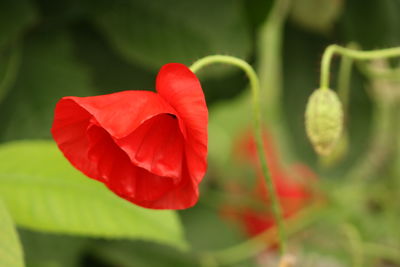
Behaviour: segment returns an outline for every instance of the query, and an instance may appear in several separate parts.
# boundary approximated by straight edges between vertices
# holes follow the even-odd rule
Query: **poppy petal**
[[[193,206],[198,200],[198,192],[197,185],[193,183],[188,176],[188,172],[184,169],[183,176],[178,185],[175,185],[174,179],[155,175],[142,168],[132,165],[128,156],[117,145],[105,130],[93,124],[88,130],[88,134],[91,145],[89,156],[104,175],[105,184],[114,192],[125,199],[143,207],[155,209],[184,209]]]
[[[60,102],[67,99],[73,100],[78,105],[82,107],[94,117],[101,127],[105,129],[114,138],[120,139],[130,134],[140,125],[145,121],[159,114],[165,113],[174,114],[177,112],[164,100],[156,93],[148,91],[124,91],[107,95],[94,96],[90,97],[64,97]]]
[[[183,153],[183,137],[180,131],[177,118],[175,116],[168,114],[160,114],[148,120],[141,125],[131,134],[123,138],[116,140],[116,142],[128,155],[133,163],[134,163],[139,167],[143,168],[157,175],[175,178],[175,182],[178,183],[181,176]]]
[[[86,137],[86,130],[90,122],[91,116],[89,113],[79,106],[74,101],[67,99],[57,102],[55,113],[55,119],[53,123],[51,131],[54,139],[58,146],[70,163],[89,177],[102,181],[101,177],[97,169],[86,158],[89,147],[89,143]]]
[[[93,164],[97,166],[107,186],[117,194],[135,203],[142,201],[153,201],[158,199],[173,187],[173,182],[171,178],[158,176],[132,164],[125,152],[121,150],[106,131],[97,125],[92,124],[88,129],[88,137],[90,145],[90,149],[88,155]]]
[[[197,201],[199,196],[198,187],[196,183],[191,180],[187,171],[184,171],[183,176],[179,185],[170,190],[164,195],[157,200],[151,202],[145,201],[137,204],[143,207],[155,209],[184,209],[192,207]]]
[[[249,209],[250,210],[246,210],[243,214],[243,221],[245,228],[246,231],[249,236],[255,236],[270,228],[274,226],[274,219],[271,215],[267,214],[261,214],[256,212]]]
[[[129,91],[127,92],[101,96],[80,98],[78,97],[67,97],[62,99],[60,103],[67,101],[76,103],[76,108],[71,104],[73,110],[86,110],[85,118],[92,117],[99,125],[107,131],[122,149],[126,152],[133,163],[157,175],[179,178],[181,174],[181,165],[183,154],[183,142],[182,138],[174,111],[163,99],[153,92],[141,91]],[[69,135],[71,126],[65,125],[66,128],[59,127],[61,134]],[[82,135],[87,129],[83,130],[87,124],[79,129],[80,135],[76,140],[81,141],[85,139]],[[66,116],[72,118],[81,117],[76,114],[66,112]],[[81,155],[83,154],[77,149],[70,152]],[[79,165],[83,159],[75,160]],[[95,175],[89,175],[87,170],[84,173],[92,177]],[[71,155],[76,158],[79,155]],[[126,125],[132,128],[127,129]],[[62,109],[66,111],[70,109]],[[67,148],[71,149],[71,145]]]
[[[206,172],[207,166],[206,158],[207,156],[207,135],[208,113],[204,95],[199,81],[194,73],[189,70],[185,65],[177,63],[171,63],[163,66],[159,72],[156,81],[156,91],[175,109],[178,114],[179,119],[183,121],[180,125],[186,139],[185,148],[187,164],[191,175],[199,183]]]

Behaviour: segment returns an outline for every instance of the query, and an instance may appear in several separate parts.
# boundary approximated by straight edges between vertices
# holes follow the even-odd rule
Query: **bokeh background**
[[[64,95],[89,96],[127,90],[153,90],[156,73],[163,64],[176,61],[189,65],[199,58],[212,54],[232,55],[246,60],[256,68],[261,80],[264,126],[271,136],[283,166],[300,163],[310,169],[322,182],[321,191],[329,204],[317,212],[317,219],[291,236],[291,250],[298,259],[298,266],[400,266],[400,156],[398,118],[399,97],[389,104],[380,98],[377,88],[388,86],[399,92],[399,74],[384,86],[355,67],[351,75],[349,108],[346,117],[346,138],[343,150],[336,157],[321,159],[316,156],[305,134],[304,113],[308,97],[318,86],[320,59],[327,45],[334,43],[346,46],[353,41],[363,50],[400,46],[400,1],[396,0],[250,0],[199,0],[117,0],[113,1],[69,0],[0,0],[0,142],[4,144],[16,140],[51,139],[50,131],[55,103]],[[183,252],[173,247],[144,240],[112,240],[43,233],[18,227],[27,266],[48,267],[97,266],[213,266],[212,260],[199,260],[198,255],[205,251],[220,250],[248,239],[240,224],[224,218],[222,208],[236,190],[230,190],[232,183],[243,188],[255,182],[255,170],[244,164],[235,164],[238,140],[252,129],[247,77],[239,70],[224,66],[215,66],[199,72],[210,113],[209,171],[202,184],[200,201],[194,208],[178,212],[186,239],[192,247],[190,251]],[[227,266],[273,266],[274,250],[270,250],[268,260],[255,256],[233,262]],[[339,60],[335,59],[332,74],[332,88],[336,90]],[[394,68],[399,64],[394,60],[386,63]],[[18,161],[18,158],[2,158],[6,161]]]

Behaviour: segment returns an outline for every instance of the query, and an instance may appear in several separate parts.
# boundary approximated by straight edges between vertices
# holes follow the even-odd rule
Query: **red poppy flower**
[[[198,200],[198,185],[206,172],[208,111],[200,83],[195,75],[185,65],[172,63],[162,67],[156,79],[156,93],[149,91],[125,91],[107,95],[88,97],[64,97],[56,105],[52,134],[60,149],[73,166],[88,176],[103,183],[115,193],[133,203],[147,208],[160,209],[183,209],[193,206]]]
[[[311,170],[310,173],[297,173],[295,177],[286,172],[283,172],[278,175],[271,175],[275,184],[279,202],[281,206],[284,218],[288,219],[307,206],[314,198],[311,186],[315,181],[315,174],[309,175],[313,172]],[[264,205],[265,209],[263,210],[247,207],[240,212],[240,220],[249,236],[254,236],[261,233],[275,225],[274,217],[270,209],[271,204],[265,181],[263,177],[259,175],[255,192],[252,193],[252,197]],[[310,170],[306,165],[298,164],[291,166],[293,167]]]
[[[253,137],[248,133],[243,139],[238,142],[237,157],[241,162],[245,162],[256,168],[257,178],[254,189],[240,192],[243,198],[250,198],[253,205],[245,205],[237,206],[225,205],[223,209],[223,215],[235,221],[239,222],[249,236],[254,236],[259,234],[275,225],[274,218],[271,209],[271,203],[265,181],[261,173],[258,159],[256,155],[256,147]],[[295,214],[306,206],[313,200],[314,196],[312,190],[312,186],[315,182],[317,176],[306,165],[300,164],[293,165],[288,169],[283,167],[271,136],[266,132],[264,132],[264,147],[270,173],[276,188],[278,199],[280,203],[284,217],[288,218]]]

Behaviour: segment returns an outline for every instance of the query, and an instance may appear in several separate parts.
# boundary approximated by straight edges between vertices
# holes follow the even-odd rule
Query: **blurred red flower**
[[[225,205],[222,210],[223,216],[239,222],[249,236],[255,236],[274,226],[275,225],[274,218],[271,208],[271,203],[265,181],[261,173],[254,140],[251,134],[247,134],[243,139],[238,142],[237,151],[238,159],[242,162],[246,162],[255,168],[258,176],[253,190],[235,190],[236,194],[240,194],[243,199],[250,198],[253,205],[246,204],[242,205]],[[309,204],[314,199],[313,187],[316,181],[316,176],[310,168],[303,164],[295,164],[286,170],[281,163],[272,138],[267,132],[264,132],[264,147],[271,176],[275,185],[279,201],[285,218],[289,218]]]
[[[86,175],[103,183],[112,191],[128,201],[147,208],[160,209],[183,209],[193,206],[198,200],[198,185],[206,172],[208,111],[201,86],[196,76],[185,65],[172,63],[162,67],[156,79],[156,93],[148,91],[125,91],[107,95],[88,97],[64,97],[56,105],[52,134],[60,149],[71,164]]]

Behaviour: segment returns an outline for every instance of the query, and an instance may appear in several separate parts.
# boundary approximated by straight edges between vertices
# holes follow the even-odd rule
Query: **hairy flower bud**
[[[329,89],[317,89],[310,97],[306,109],[305,118],[307,134],[317,153],[324,155],[329,154],[339,138],[342,132],[343,122],[343,111],[341,103],[336,93]]]

